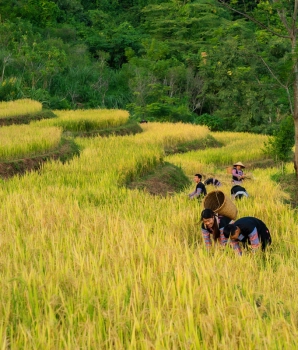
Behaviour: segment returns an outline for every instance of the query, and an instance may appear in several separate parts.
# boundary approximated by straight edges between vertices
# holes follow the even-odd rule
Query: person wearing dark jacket
[[[212,185],[216,187],[220,187],[222,185],[220,181],[218,179],[214,178],[211,177],[211,178],[206,179],[204,182],[205,185]]]
[[[243,186],[237,185],[233,185],[231,189],[231,193],[232,199],[240,199],[244,196],[247,197],[249,196],[246,190]]]
[[[239,243],[242,243],[242,246],[247,249],[250,245],[254,253],[257,250],[261,247],[261,251],[265,251],[266,247],[271,244],[272,240],[269,230],[266,225],[263,221],[257,218],[247,216],[249,217],[243,217],[237,220],[233,224],[229,224],[224,227],[223,232],[225,238],[230,239],[233,244],[239,255],[242,255],[242,251]]]
[[[191,194],[190,192],[189,197],[190,199],[204,197],[207,193],[205,185],[201,182],[202,176],[201,174],[195,174],[194,179],[194,180],[196,183],[197,184],[195,189]]]

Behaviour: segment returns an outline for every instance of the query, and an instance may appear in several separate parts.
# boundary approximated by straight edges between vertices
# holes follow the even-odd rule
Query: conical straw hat
[[[241,163],[243,162],[238,162],[232,165],[234,166],[234,167],[238,165],[244,168],[246,167]]]

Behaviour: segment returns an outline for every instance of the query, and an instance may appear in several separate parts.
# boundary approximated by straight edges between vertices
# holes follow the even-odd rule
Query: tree
[[[266,52],[258,43],[255,37],[254,28],[250,28],[243,19],[223,24],[214,37],[216,42],[212,46],[208,43],[201,47],[201,53],[202,57],[200,65],[200,73],[204,83],[201,98],[204,102],[202,113],[206,113],[217,117],[221,119],[226,130],[264,132],[271,134],[271,130],[276,124],[276,113],[272,113],[280,103],[279,99],[285,95],[281,93],[279,98],[276,98],[276,82],[269,76],[267,71],[257,56],[262,55],[269,56]]]
[[[221,4],[235,13],[239,14],[258,25],[258,26],[275,36],[291,42],[291,69],[293,76],[292,82],[293,96],[293,101],[292,116],[294,121],[295,137],[295,145],[294,166],[297,177],[298,174],[298,54],[297,45],[298,29],[297,25],[298,15],[298,0],[262,0],[258,3],[257,7],[253,8],[251,12],[242,11],[237,8],[232,6],[229,1],[219,0]],[[289,93],[289,104],[292,105],[292,100]],[[287,88],[288,84],[284,84],[285,88]],[[269,72],[274,75],[273,71]],[[268,24],[265,24],[265,19]]]
[[[64,52],[61,40],[53,39],[55,40],[50,39],[42,41],[34,41],[33,43],[25,36],[24,36],[21,49],[19,51],[17,57],[20,65],[24,71],[24,79],[27,79],[29,85],[31,83],[31,89],[35,89],[39,87],[46,89],[49,87],[54,76],[60,73],[64,68],[66,61],[66,53]]]
[[[278,130],[275,131],[274,136],[270,138],[268,142],[265,142],[264,147],[265,145],[264,153],[269,155],[271,157],[277,162],[281,162],[283,169],[283,163],[289,161],[292,157],[292,149],[294,145],[295,140],[295,136],[294,125],[292,116],[289,116],[283,119]]]

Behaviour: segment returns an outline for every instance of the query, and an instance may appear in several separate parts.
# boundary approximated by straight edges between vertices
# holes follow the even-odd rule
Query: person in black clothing
[[[197,184],[195,189],[191,194],[190,192],[189,197],[190,199],[204,197],[207,193],[205,185],[201,182],[202,176],[201,174],[195,174],[194,176],[194,180],[196,183]]]
[[[238,185],[234,185],[231,189],[231,194],[233,199],[241,199],[243,196],[248,197],[248,194],[246,190],[243,186]]]
[[[217,187],[221,186],[221,182],[218,179],[214,178],[211,177],[211,178],[206,179],[204,182],[205,185],[215,185],[213,186]]]
[[[269,230],[264,222],[257,218],[253,217],[244,217],[237,220],[232,224],[229,224],[224,227],[223,232],[224,236],[228,239],[230,238],[232,244],[238,245],[237,243],[241,242],[244,247],[247,248],[249,244],[254,252],[261,247],[262,251],[265,251],[266,247],[271,244],[272,240]],[[239,245],[238,252],[241,256],[241,249]]]

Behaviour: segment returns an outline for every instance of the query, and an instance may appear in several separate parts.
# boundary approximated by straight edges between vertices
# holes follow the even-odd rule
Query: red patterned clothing
[[[233,220],[224,216],[217,216],[216,214],[215,219],[216,221],[220,232],[220,236],[219,237],[218,242],[221,246],[225,246],[229,240],[224,236],[223,231],[224,226],[225,226],[230,223],[233,223]],[[213,232],[214,232],[213,228],[209,228],[204,225],[204,223],[202,223],[201,230],[206,247],[208,249],[212,246],[213,236]]]

